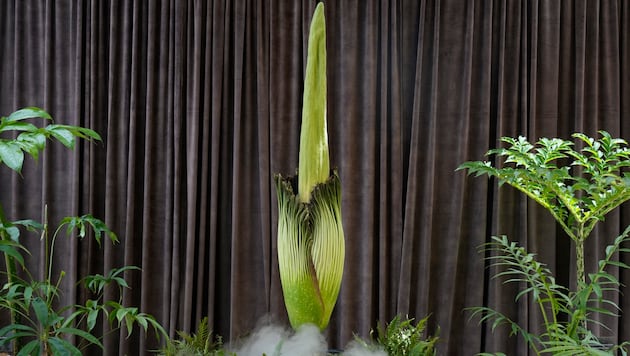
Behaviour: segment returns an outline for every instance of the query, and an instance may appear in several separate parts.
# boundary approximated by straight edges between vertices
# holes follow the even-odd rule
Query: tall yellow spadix
[[[342,278],[345,253],[345,247],[341,216],[341,184],[336,171],[330,171],[326,118],[326,40],[324,7],[321,2],[316,8],[310,27],[306,73],[305,77],[298,174],[297,179],[298,192],[293,191],[295,178],[284,178],[280,175],[275,176],[279,208],[278,231],[278,252],[279,268],[285,303],[291,325],[296,329],[305,324],[315,324],[322,330],[327,326],[339,293]]]
[[[311,192],[316,185],[324,182],[328,179],[330,172],[328,140],[326,120],[327,89],[326,72],[326,35],[324,11],[324,3],[319,3],[314,13],[309,33],[308,52],[303,99],[302,124],[300,139],[299,164],[298,171],[298,189],[300,200],[305,203],[310,200]]]

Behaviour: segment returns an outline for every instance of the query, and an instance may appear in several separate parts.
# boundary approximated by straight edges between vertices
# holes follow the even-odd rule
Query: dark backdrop
[[[47,203],[51,223],[66,215],[90,212],[104,219],[123,239],[118,246],[64,240],[56,257],[57,268],[67,270],[65,300],[72,302],[84,296],[73,287],[79,276],[126,264],[142,267],[142,271],[127,273],[131,286],[123,300],[155,315],[171,331],[193,329],[200,318],[208,315],[213,329],[229,340],[249,332],[263,316],[287,324],[278,275],[275,243],[277,206],[271,177],[274,172],[292,174],[297,166],[302,89],[308,28],[315,1],[202,0],[198,1],[10,0],[0,2],[0,113],[6,115],[22,106],[42,106],[60,122],[91,127],[103,135],[103,144],[81,144],[73,153],[53,144],[39,162],[28,161],[22,177],[1,168],[0,200],[10,218],[39,218]],[[477,160],[503,136],[525,135],[533,141],[543,136],[568,137],[577,130],[594,136],[599,129],[630,139],[630,5],[625,1],[592,1],[326,0],[328,39],[328,118],[332,165],[338,166],[343,188],[343,220],[347,241],[346,269],[339,301],[326,334],[332,347],[343,347],[355,332],[365,337],[378,320],[387,321],[398,313],[419,319],[431,313],[431,330],[440,329],[440,355],[469,355],[483,350],[525,354],[524,345],[501,329],[493,333],[468,318],[465,307],[487,305],[500,308],[522,324],[536,327],[537,321],[526,300],[514,303],[515,288],[490,279],[478,247],[492,234],[506,234],[539,255],[566,284],[572,280],[571,244],[557,229],[550,216],[510,188],[468,177],[454,169],[465,160]],[[587,267],[593,268],[603,249],[630,220],[627,207],[613,213],[587,242]],[[116,334],[106,338],[106,354],[139,354],[156,343],[136,332],[129,340]],[[606,320],[613,338],[630,339],[629,317]],[[38,264],[38,239],[28,241]],[[620,272],[620,281],[630,285],[630,272]],[[630,310],[630,298],[617,300],[624,310]]]

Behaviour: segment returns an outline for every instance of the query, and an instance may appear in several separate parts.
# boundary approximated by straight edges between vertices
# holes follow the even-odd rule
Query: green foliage
[[[527,287],[517,294],[516,301],[529,294],[538,307],[543,320],[545,332],[541,335],[532,334],[501,313],[485,306],[472,308],[472,316],[478,316],[482,322],[490,321],[492,330],[501,325],[506,325],[510,330],[511,335],[520,335],[536,353],[557,353],[563,345],[570,349],[591,350],[596,354],[596,350],[618,349],[622,350],[627,344],[608,347],[600,342],[585,325],[599,323],[591,317],[596,314],[615,315],[620,309],[616,303],[603,297],[605,291],[619,292],[620,284],[616,277],[605,271],[612,266],[618,266],[620,263],[614,259],[618,252],[629,252],[621,246],[629,241],[630,226],[606,249],[606,257],[600,261],[598,270],[590,274],[585,288],[576,293],[561,285],[557,284],[551,271],[543,264],[537,261],[535,255],[527,252],[517,244],[508,240],[506,236],[494,237],[484,248],[492,252],[489,258],[492,266],[496,266],[503,270],[494,277],[505,279],[506,283],[524,283]],[[561,320],[560,316],[567,316],[566,321]],[[608,306],[608,308],[597,307],[600,305]]]
[[[406,318],[397,315],[388,323],[384,326],[379,324],[376,329],[370,332],[371,341],[367,342],[358,337],[354,337],[356,342],[369,349],[382,348],[388,355],[405,356],[423,356],[436,355],[435,347],[439,339],[437,336],[425,336],[426,327],[429,317],[425,317],[414,325],[414,319]]]
[[[68,148],[74,148],[77,138],[100,141],[101,137],[93,130],[76,126],[54,124],[50,124],[44,127],[38,127],[26,120],[36,118],[52,121],[52,117],[42,109],[34,107],[28,107],[16,111],[8,116],[0,118],[0,134],[8,132],[12,132],[16,134],[16,138],[4,138],[0,137],[0,163],[3,163],[11,169],[20,173],[23,165],[25,153],[37,159],[40,153],[46,146],[47,139],[54,139]]]
[[[165,356],[236,356],[224,350],[221,336],[214,335],[208,326],[208,321],[207,317],[201,320],[198,326],[195,334],[189,334],[182,331],[177,332],[179,339],[175,340],[168,340],[165,348],[160,350],[159,354]]]
[[[587,238],[597,222],[603,220],[605,215],[630,198],[630,173],[622,171],[624,167],[630,166],[630,150],[625,140],[611,137],[609,133],[600,130],[601,139],[596,140],[580,133],[572,134],[583,147],[577,151],[573,142],[556,138],[542,138],[534,145],[521,136],[517,138],[503,137],[501,141],[508,143],[509,147],[490,150],[487,154],[505,158],[503,167],[494,167],[490,161],[466,162],[457,169],[467,169],[470,174],[492,176],[497,178],[500,184],[507,183],[524,193],[550,211],[553,216],[573,240],[582,241]]]
[[[138,268],[130,266],[111,270],[105,276],[99,275],[85,276],[82,286],[92,292],[92,297],[82,305],[59,305],[60,286],[65,274],[64,270],[53,280],[53,259],[57,238],[64,230],[68,237],[76,236],[81,239],[91,235],[100,244],[104,235],[113,243],[119,242],[116,234],[109,229],[104,222],[90,215],[63,218],[50,237],[46,211],[43,224],[32,220],[8,221],[0,204],[0,251],[5,257],[7,282],[0,290],[0,309],[9,310],[12,323],[0,329],[0,346],[11,342],[17,355],[81,355],[81,348],[89,344],[103,346],[99,338],[93,334],[99,316],[103,316],[115,328],[124,327],[130,336],[135,324],[147,332],[150,325],[158,335],[167,335],[162,326],[150,315],[140,312],[137,308],[122,306],[122,292],[118,300],[107,300],[103,297],[107,286],[116,287],[120,293],[128,285],[121,274]],[[0,138],[0,162],[20,174],[26,153],[36,159],[44,148],[48,139],[54,139],[69,148],[74,148],[77,138],[99,141],[101,137],[92,130],[75,126],[51,124],[40,129],[26,119],[39,118],[52,122],[52,117],[42,109],[32,107],[19,110],[6,117],[0,118],[0,133],[13,133]],[[22,230],[34,232],[40,236],[45,252],[43,260],[44,269],[44,280],[36,279],[26,265],[24,255],[31,255],[20,241]],[[70,336],[75,337],[79,344],[74,344],[69,341]]]
[[[626,355],[628,342],[617,345],[603,345],[588,327],[598,323],[593,316],[598,314],[616,316],[620,309],[614,302],[605,298],[605,292],[619,293],[620,284],[615,276],[606,271],[611,267],[630,269],[616,258],[619,253],[630,252],[624,245],[629,240],[630,226],[606,248],[604,258],[599,262],[597,271],[586,274],[584,268],[584,242],[598,222],[604,220],[605,215],[630,198],[630,174],[624,170],[630,166],[630,150],[625,140],[611,137],[606,131],[600,131],[601,137],[596,140],[578,132],[572,136],[582,148],[576,150],[573,142],[556,138],[551,139],[543,138],[533,145],[523,137],[513,138],[505,137],[500,140],[507,143],[509,147],[490,150],[488,154],[505,159],[495,167],[490,161],[466,162],[457,169],[467,169],[471,174],[495,177],[500,185],[506,183],[514,187],[547,209],[575,244],[577,285],[576,290],[557,284],[552,272],[543,264],[537,261],[535,256],[504,236],[494,237],[483,248],[490,253],[490,265],[498,267],[500,272],[494,277],[505,278],[506,283],[523,283],[526,287],[517,294],[516,300],[529,294],[537,305],[544,323],[544,333],[540,335],[532,334],[500,312],[484,307],[471,308],[474,316],[478,316],[482,322],[491,322],[492,330],[501,325],[509,327],[512,335],[520,335],[536,354],[573,355],[610,355],[613,351]]]
[[[55,280],[52,279],[54,246],[59,234],[64,230],[69,237],[75,234],[82,239],[87,233],[86,227],[92,227],[95,234],[104,233],[116,242],[115,234],[105,226],[103,222],[88,215],[81,217],[65,218],[56,230],[53,236],[49,240],[48,224],[37,224],[43,228],[40,232],[45,245],[50,247],[45,257],[47,277],[43,280],[36,279],[26,267],[22,266],[26,279],[18,278],[16,274],[0,291],[0,308],[9,310],[18,315],[17,321],[0,329],[1,342],[5,343],[20,340],[28,341],[19,349],[18,355],[65,354],[81,355],[81,345],[94,344],[102,347],[100,340],[91,333],[95,327],[99,316],[104,316],[114,327],[125,327],[128,335],[132,333],[133,325],[138,325],[146,332],[150,326],[160,335],[166,335],[161,325],[150,315],[139,312],[137,308],[123,306],[120,300],[104,300],[105,289],[109,286],[114,286],[120,291],[128,286],[121,273],[139,268],[129,266],[111,270],[106,276],[98,275],[86,276],[83,280],[83,286],[92,292],[94,298],[86,301],[84,305],[74,305],[56,306],[61,291],[59,287],[65,274],[62,270]],[[75,346],[66,340],[68,335],[73,335],[82,342]],[[19,246],[19,250],[27,251],[20,243],[11,241],[12,245]]]

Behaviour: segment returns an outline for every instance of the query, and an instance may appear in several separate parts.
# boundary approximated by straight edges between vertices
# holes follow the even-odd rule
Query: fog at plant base
[[[268,323],[264,323],[248,336],[231,344],[227,345],[227,349],[231,352],[235,352],[239,356],[260,356],[264,354],[268,356],[318,356],[325,355],[328,349],[328,345],[325,338],[316,326],[312,325],[305,325],[301,327],[297,331],[281,326]],[[386,352],[382,350],[375,351],[366,349],[364,346],[352,340],[344,349],[343,356],[387,356]]]

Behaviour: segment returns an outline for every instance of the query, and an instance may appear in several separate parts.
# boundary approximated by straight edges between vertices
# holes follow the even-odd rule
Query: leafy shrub
[[[540,334],[533,334],[500,312],[486,307],[472,307],[473,314],[483,321],[492,322],[492,330],[501,325],[507,325],[513,335],[520,335],[537,355],[545,353],[557,355],[608,355],[618,351],[625,355],[630,342],[613,345],[603,344],[591,331],[589,326],[599,323],[593,316],[599,314],[616,316],[620,309],[614,302],[604,297],[605,292],[619,292],[620,283],[615,276],[606,271],[613,266],[626,270],[630,267],[617,258],[618,253],[630,252],[624,245],[629,241],[630,226],[606,248],[604,258],[599,261],[597,270],[591,273],[585,272],[584,243],[598,222],[621,204],[630,199],[630,150],[625,140],[611,137],[609,133],[600,130],[600,139],[591,138],[581,133],[572,134],[577,143],[559,138],[543,138],[533,144],[524,137],[504,137],[500,140],[509,146],[490,150],[487,155],[498,157],[496,165],[490,161],[466,162],[457,169],[467,169],[470,174],[481,175],[497,178],[499,185],[506,183],[517,189],[547,209],[574,244],[575,250],[577,284],[574,289],[557,284],[554,276],[548,268],[515,242],[511,242],[506,236],[494,237],[482,248],[490,253],[490,264],[499,267],[501,272],[496,276],[506,278],[506,283],[521,282],[527,286],[517,294],[516,300],[529,294],[537,305],[543,321],[544,331]]]
[[[104,222],[88,214],[78,217],[65,217],[51,235],[47,218],[47,207],[43,223],[32,220],[8,221],[0,204],[0,251],[4,256],[7,282],[0,290],[0,308],[9,311],[12,323],[0,329],[0,347],[11,342],[17,355],[81,355],[81,348],[89,343],[103,347],[98,336],[93,334],[99,316],[103,316],[116,328],[125,327],[129,335],[137,324],[146,331],[151,325],[158,335],[166,335],[162,326],[150,315],[140,312],[136,307],[123,307],[121,297],[117,300],[106,300],[103,295],[107,286],[114,286],[121,290],[129,287],[121,274],[137,268],[129,266],[111,270],[105,275],[90,275],[83,278],[83,286],[92,293],[93,298],[80,305],[76,304],[58,306],[62,292],[60,285],[66,273],[62,271],[53,279],[53,258],[56,240],[64,230],[68,237],[77,236],[82,239],[91,234],[99,244],[105,236],[114,244],[118,241],[117,235],[107,227]],[[29,119],[39,118],[45,121],[52,121],[52,117],[42,109],[32,107],[19,110],[6,117],[0,118],[0,134],[7,135],[0,138],[0,162],[20,174],[26,153],[36,160],[44,149],[48,140],[56,140],[68,148],[74,148],[77,138],[100,142],[100,136],[92,130],[76,126],[62,125],[51,123],[43,127],[36,127]],[[43,260],[44,270],[44,279],[37,278],[28,268],[23,255],[31,255],[20,241],[22,230],[34,232],[41,238],[45,253]],[[70,342],[70,335],[78,340],[78,346]]]
[[[376,329],[370,332],[371,341],[367,342],[356,336],[355,340],[364,347],[368,349],[383,349],[388,355],[405,356],[428,356],[437,354],[435,348],[439,338],[436,336],[425,336],[426,327],[429,317],[425,317],[414,325],[413,319],[408,318],[398,315],[384,326],[379,324]]]
[[[197,328],[196,333],[191,334],[181,331],[177,332],[179,339],[173,340],[167,340],[166,347],[160,350],[159,354],[165,356],[225,356],[234,355],[224,350],[221,336],[214,335],[208,326],[208,320],[207,317],[201,320]]]

